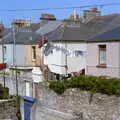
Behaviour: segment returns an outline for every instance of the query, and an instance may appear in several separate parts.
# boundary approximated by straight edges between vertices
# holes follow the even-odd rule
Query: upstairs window
[[[32,46],[32,60],[36,60],[36,47],[34,46]]]
[[[7,51],[6,48],[6,46],[3,47],[4,55],[5,55]]]
[[[7,57],[7,50],[6,46],[3,46],[3,55],[4,59],[3,57],[4,63],[6,61]]]
[[[99,65],[106,65],[106,45],[99,45]]]

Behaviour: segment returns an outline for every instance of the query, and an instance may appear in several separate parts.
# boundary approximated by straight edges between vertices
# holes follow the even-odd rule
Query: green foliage
[[[5,89],[0,83],[0,99],[7,99],[9,96],[9,90],[6,86]]]
[[[59,81],[54,81],[50,82],[50,83],[49,87],[55,91],[56,93],[61,94],[67,89],[70,88],[79,88],[80,90],[84,90],[89,91],[93,93],[101,93],[111,95],[115,95],[120,96],[120,79],[114,78],[101,77],[91,76],[76,76],[78,77],[73,77],[69,80],[61,81],[63,82]]]
[[[56,93],[61,94],[65,91],[67,87],[65,83],[61,81],[51,81],[49,87],[55,91]]]

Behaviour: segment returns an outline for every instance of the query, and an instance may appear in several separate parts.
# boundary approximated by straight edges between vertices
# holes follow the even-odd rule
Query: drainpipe
[[[4,52],[4,41],[3,41],[2,46],[2,62],[3,66],[5,64],[4,57],[5,59]],[[4,86],[4,88],[6,83],[5,82],[5,69],[7,68],[3,68],[3,74]],[[0,33],[3,33],[4,27],[3,25],[2,32]],[[3,35],[1,36],[2,40],[3,40]]]
[[[67,77],[67,71],[68,67],[67,62],[67,53],[65,56],[65,73]],[[64,26],[62,38],[61,43],[64,37],[65,32],[67,28],[67,23],[64,23]],[[67,50],[67,42],[65,42],[65,47]]]
[[[118,53],[119,59],[119,63],[118,70],[119,68],[119,73],[118,77],[120,78],[120,53],[119,55],[120,51],[120,41],[119,43],[119,48]]]
[[[4,65],[4,42],[2,45],[2,51],[3,63]],[[5,83],[6,85],[5,80],[5,67],[3,70],[3,74],[4,86],[5,88]]]
[[[19,104],[17,103],[19,103],[18,90],[18,85],[17,72],[17,66],[15,61],[16,55],[16,42],[15,29],[14,22],[12,27],[13,37],[13,67],[15,71],[15,75],[16,87],[16,95],[17,99],[16,97],[17,107],[17,112],[19,109]]]

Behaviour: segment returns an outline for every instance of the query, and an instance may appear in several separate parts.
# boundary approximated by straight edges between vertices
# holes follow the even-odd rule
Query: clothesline
[[[48,44],[46,45],[44,50],[45,56],[49,56],[48,55],[53,53],[53,50],[60,51],[65,54],[71,57],[77,57],[81,56],[81,57],[85,55],[85,51],[79,50],[73,50],[73,51],[66,48],[60,47],[61,46],[56,46],[50,43],[46,43]]]

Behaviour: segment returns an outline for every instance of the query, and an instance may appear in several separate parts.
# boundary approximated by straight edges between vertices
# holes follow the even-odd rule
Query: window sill
[[[107,65],[105,64],[100,64],[95,67],[99,68],[107,68]]]

